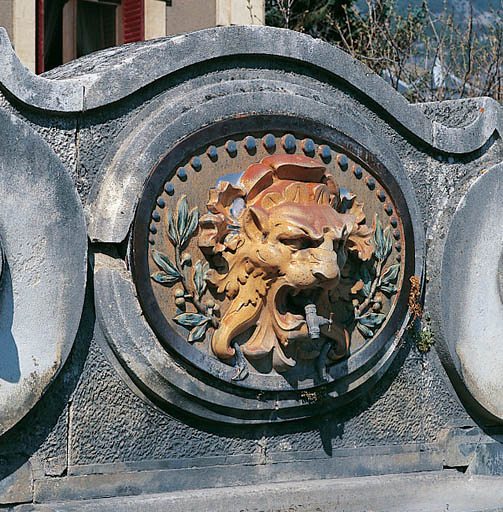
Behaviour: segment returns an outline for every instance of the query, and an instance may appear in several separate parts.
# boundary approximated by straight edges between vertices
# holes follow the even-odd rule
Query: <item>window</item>
[[[118,5],[114,3],[108,2],[89,0],[77,0],[76,29],[76,57],[80,57],[101,49],[113,46],[119,43],[119,26]],[[74,32],[76,27],[71,27]]]
[[[144,40],[144,0],[37,0],[37,72],[40,73],[74,59],[101,49],[128,42]]]

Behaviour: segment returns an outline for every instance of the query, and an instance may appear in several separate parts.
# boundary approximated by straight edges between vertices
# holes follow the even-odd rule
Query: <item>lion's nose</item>
[[[329,265],[337,262],[337,254],[332,250],[326,250],[320,247],[311,251],[311,256],[313,257],[314,261],[322,263]]]
[[[339,277],[339,269],[337,265],[331,265],[325,267],[321,269],[317,269],[313,271],[313,275],[317,280],[321,282],[334,280]]]

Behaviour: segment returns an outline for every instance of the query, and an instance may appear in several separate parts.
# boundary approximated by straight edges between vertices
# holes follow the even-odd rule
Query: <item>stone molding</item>
[[[384,510],[391,512],[447,509],[452,512],[488,512],[499,510],[502,494],[499,478],[483,476],[467,478],[460,474],[437,471],[426,471],[413,474],[336,479],[332,480],[325,478],[318,480],[272,484],[251,485],[196,491],[169,492],[150,496],[106,498],[49,504],[21,505],[16,512],[98,512],[111,510],[125,512],[141,510],[145,512],[155,512],[168,509],[173,512],[191,511],[202,512],[221,510],[231,502],[236,510],[261,510],[285,512],[297,509],[324,510],[343,510],[350,512],[365,510]]]
[[[69,63],[41,76],[35,76],[23,66],[14,52],[5,30],[0,27],[0,87],[26,105],[42,110],[60,113],[74,113],[99,108],[127,97],[140,89],[184,68],[217,58],[244,55],[262,55],[307,63],[332,75],[336,79],[341,80],[364,96],[400,125],[402,129],[435,149],[443,152],[459,154],[472,152],[483,146],[495,131],[503,135],[503,114],[497,102],[489,98],[473,100],[477,115],[465,126],[447,126],[426,116],[421,105],[412,105],[381,78],[360,62],[334,46],[306,35],[284,29],[258,26],[234,26],[208,29],[161,39],[146,43],[135,43],[105,50]]]

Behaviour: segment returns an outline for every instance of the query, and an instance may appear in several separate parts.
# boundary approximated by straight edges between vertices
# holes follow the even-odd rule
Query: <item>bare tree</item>
[[[267,0],[268,20],[278,25],[309,33],[335,44],[356,58],[363,61],[411,101],[429,101],[485,95],[502,102],[502,66],[503,24],[500,10],[488,13],[490,23],[478,24],[471,7],[465,23],[457,23],[453,14],[446,7],[439,13],[433,13],[425,0],[420,7],[408,8],[404,14],[400,13],[394,0],[366,0],[366,10],[361,11],[353,6],[352,0],[345,4],[339,1],[336,6],[328,0]],[[316,12],[301,10],[308,5],[316,5]]]

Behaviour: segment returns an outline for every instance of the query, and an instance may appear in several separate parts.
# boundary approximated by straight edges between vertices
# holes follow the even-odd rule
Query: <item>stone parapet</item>
[[[36,77],[21,65],[4,30],[0,30],[0,216],[1,261],[0,294],[0,405],[0,504],[20,510],[184,510],[339,510],[497,510],[501,475],[503,404],[501,329],[501,215],[502,108],[488,97],[411,105],[376,74],[335,47],[302,34],[269,27],[233,25],[106,49]]]

